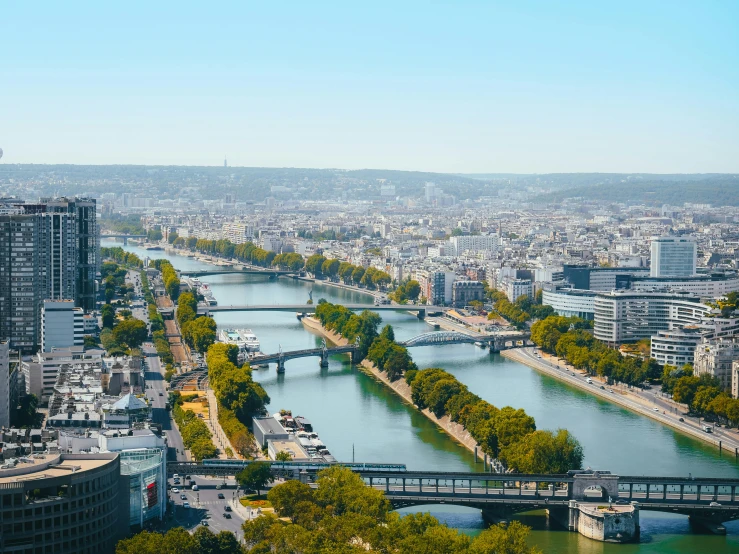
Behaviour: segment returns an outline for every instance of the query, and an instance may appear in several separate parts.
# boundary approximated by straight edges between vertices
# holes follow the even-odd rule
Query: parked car
[[[202,522],[200,522],[202,526],[204,526],[208,527],[209,525],[208,521],[204,519],[202,520],[200,521]]]

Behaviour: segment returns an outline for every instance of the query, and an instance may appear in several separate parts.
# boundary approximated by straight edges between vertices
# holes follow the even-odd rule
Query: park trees
[[[305,265],[306,270],[317,278],[320,278],[322,275],[322,268],[326,258],[319,254],[314,254],[306,260]]]
[[[113,330],[113,338],[116,343],[120,345],[124,344],[130,348],[139,348],[147,338],[148,334],[147,325],[142,321],[134,318],[130,318],[118,323]]]
[[[263,462],[253,462],[248,465],[236,475],[236,479],[240,486],[246,489],[255,489],[258,493],[274,480],[271,473],[270,464]]]
[[[102,327],[105,328],[112,329],[115,321],[115,310],[112,305],[106,303],[102,306],[101,310],[102,322]]]

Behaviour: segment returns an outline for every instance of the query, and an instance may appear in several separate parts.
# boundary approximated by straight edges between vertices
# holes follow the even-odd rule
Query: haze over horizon
[[[369,7],[329,3],[257,6],[228,3],[205,9],[168,2],[151,5],[135,2],[124,5],[77,6],[45,4],[42,9],[21,4],[4,6],[0,46],[7,53],[0,67],[0,145],[5,154],[0,163],[168,165],[222,165],[225,153],[230,165],[246,167],[376,168],[447,173],[739,173],[739,39],[734,31],[739,20],[739,5],[727,2],[651,4],[628,2],[609,7],[574,1],[565,7],[529,2],[515,5],[463,3],[446,6],[376,3]]]

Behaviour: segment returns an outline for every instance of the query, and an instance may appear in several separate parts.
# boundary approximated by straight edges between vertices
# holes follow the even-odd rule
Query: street
[[[185,476],[180,475],[181,485],[173,485],[173,478],[168,479],[168,496],[172,503],[174,508],[167,520],[167,527],[181,526],[192,532],[205,520],[209,528],[215,533],[225,530],[233,533],[241,540],[241,525],[245,519],[240,517],[236,510],[226,511],[226,506],[231,507],[236,500],[237,490],[235,481],[229,480],[221,490],[216,489],[217,484],[224,485],[223,478],[192,477],[200,490],[192,491],[189,487],[185,488],[189,481],[185,481]],[[190,508],[182,507],[185,502],[189,502]],[[173,492],[173,488],[180,489],[177,493]],[[219,493],[223,495],[223,499],[218,498]],[[231,514],[229,519],[224,514]],[[187,497],[182,500],[181,495]]]

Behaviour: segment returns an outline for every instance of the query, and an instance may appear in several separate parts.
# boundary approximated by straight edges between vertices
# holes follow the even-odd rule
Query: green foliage
[[[112,305],[108,304],[104,304],[101,309],[102,325],[104,329],[112,329],[115,321],[115,310]]]
[[[113,338],[116,343],[120,345],[126,345],[130,348],[137,348],[141,346],[148,336],[148,332],[146,324],[142,321],[134,318],[130,318],[118,323],[113,330]]]
[[[225,239],[217,240],[198,239],[192,247],[188,241],[188,247],[206,254],[220,256],[226,258],[236,258],[237,260],[261,267],[270,267],[273,261],[276,257],[276,253],[264,250],[251,242],[247,242],[242,244],[235,244]]]
[[[147,242],[158,242],[162,240],[163,236],[160,226],[147,231]]]
[[[323,276],[322,272],[322,268],[326,258],[320,254],[313,254],[306,260],[305,265],[306,271],[314,275],[314,277],[319,278]]]
[[[143,267],[143,262],[136,254],[126,251],[121,247],[101,247],[101,257],[104,259],[111,259],[129,268],[139,268]],[[104,273],[101,266],[101,274],[104,279],[108,273]],[[144,234],[143,233],[134,233],[137,234]],[[125,270],[123,274],[125,277]],[[107,262],[102,265],[106,265]]]
[[[610,381],[621,382],[632,385],[638,385],[649,379],[657,379],[661,376],[660,368],[653,359],[625,356],[595,339],[589,331],[590,322],[574,317],[569,318],[553,315],[533,324],[531,328],[531,339],[544,350],[565,359],[568,363],[593,375],[599,375],[606,378]]]
[[[269,464],[265,462],[253,462],[249,464],[235,476],[238,483],[245,489],[256,489],[258,493],[270,483],[274,481]]]
[[[183,399],[179,395],[172,409],[172,413],[180,431],[185,447],[190,450],[194,458],[198,461],[216,456],[217,451],[211,440],[211,434],[206,425],[192,410],[183,410],[181,406]]]
[[[305,261],[301,255],[294,252],[282,253],[277,255],[272,261],[272,265],[278,267],[283,270],[296,272],[302,269],[305,265]]]
[[[409,300],[417,300],[421,292],[420,284],[415,280],[407,280],[402,283],[392,292],[387,296],[392,300],[403,305]]]
[[[215,343],[216,337],[217,326],[213,318],[204,316],[200,316],[194,320],[187,323],[182,327],[183,338],[187,344],[198,352],[202,354],[206,353],[209,347]]]
[[[377,330],[381,321],[380,316],[375,312],[365,310],[359,315],[355,314],[343,306],[319,301],[315,313],[322,325],[328,330],[336,332],[349,341],[354,341],[359,337],[358,361],[366,357],[372,343],[378,335]]]
[[[99,347],[100,343],[99,339],[91,335],[85,335],[83,338],[83,344],[85,348],[95,348]]]
[[[244,523],[242,527],[244,539],[251,554],[276,552],[310,554],[340,553],[344,554],[370,552],[408,554],[541,554],[539,550],[526,545],[529,529],[518,522],[492,527],[473,538],[443,525],[428,513],[418,513],[402,516],[392,511],[382,492],[367,487],[358,476],[345,468],[334,466],[319,473],[316,490],[294,480],[272,488],[268,497],[280,517],[287,518],[293,523],[285,523],[270,514]]]
[[[38,397],[34,394],[28,394],[20,397],[18,409],[16,413],[16,420],[17,426],[23,428],[27,427],[36,428],[40,427],[41,422],[43,418],[42,414],[37,412],[38,404]]]
[[[180,290],[180,280],[175,269],[169,261],[164,259],[152,260],[152,265],[161,272],[166,293],[169,295],[173,302],[177,302]]]
[[[246,426],[253,416],[263,413],[265,404],[269,404],[269,397],[260,384],[252,379],[251,369],[246,365],[240,367],[236,365],[238,350],[236,346],[222,343],[215,343],[208,347],[206,358],[210,386],[214,390],[219,406],[218,414],[219,422],[234,448],[244,457],[251,457],[254,452],[254,438]]]
[[[519,472],[528,473],[548,473],[563,474],[571,469],[582,467],[583,451],[577,440],[564,429],[560,429],[555,432],[539,430],[526,434],[519,440],[502,446],[500,460],[510,467],[515,467]]]

